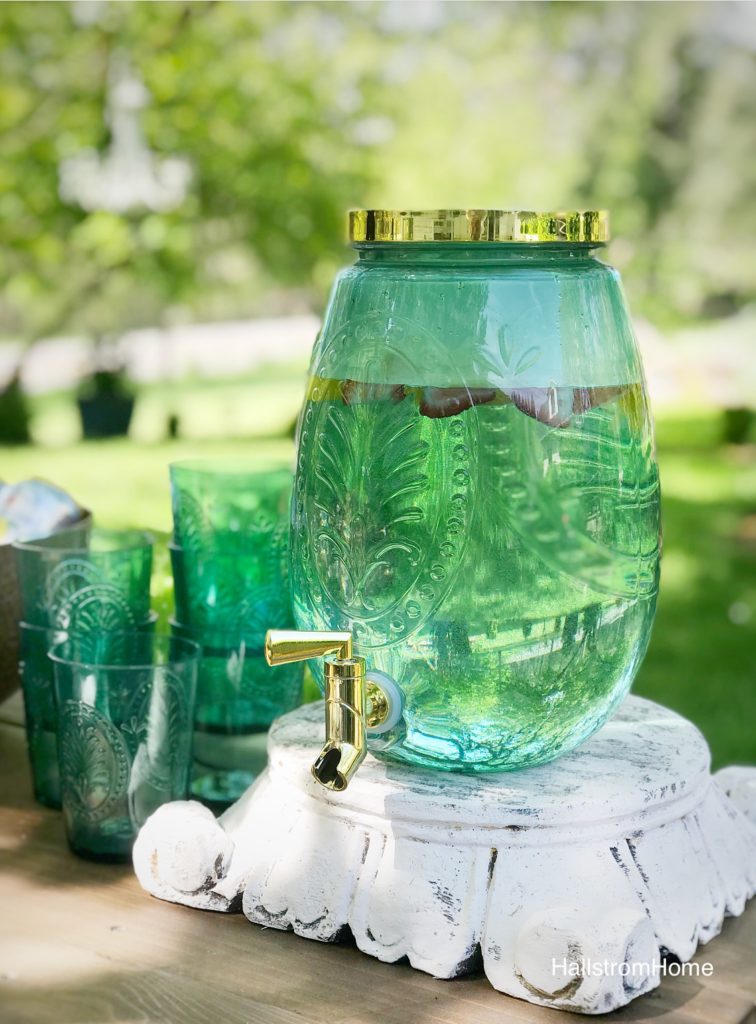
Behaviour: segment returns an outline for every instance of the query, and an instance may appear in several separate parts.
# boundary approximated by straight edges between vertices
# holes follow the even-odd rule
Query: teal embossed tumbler
[[[174,463],[170,468],[175,541],[170,546],[176,612],[173,633],[194,639],[202,646],[195,717],[193,795],[214,805],[228,804],[240,796],[266,764],[266,731],[275,718],[297,706],[301,700],[303,667],[297,664],[285,673],[271,671],[264,658],[264,639],[267,628],[293,625],[289,577],[289,506],[293,478],[291,471],[278,468],[264,471],[244,460],[202,460]]]
[[[59,714],[58,741],[62,803],[68,843],[73,851],[84,857],[105,860],[128,860],[137,830],[152,812],[165,802],[187,797],[191,764],[192,732],[199,646],[186,638],[157,636],[146,633],[93,633],[70,638],[51,650]]]
[[[58,713],[54,683],[54,667],[49,657],[52,647],[68,639],[70,635],[66,630],[32,625],[21,621],[19,625],[19,656],[18,669],[24,702],[27,745],[34,795],[38,803],[58,809],[61,805],[57,742],[58,730]],[[140,632],[153,632],[158,615],[152,614],[139,628]],[[109,634],[114,651],[123,650],[122,633]]]

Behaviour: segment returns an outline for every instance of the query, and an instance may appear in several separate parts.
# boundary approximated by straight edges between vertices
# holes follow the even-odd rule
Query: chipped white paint
[[[737,766],[732,766],[719,770],[714,777],[724,792],[752,821],[756,822],[756,771],[753,767]]]
[[[574,753],[546,766],[515,773],[474,777],[410,769],[368,758],[345,794],[330,793],[313,782],[308,769],[322,735],[322,705],[309,705],[282,718],[270,729],[268,770],[218,821],[197,803],[176,803],[162,807],[145,823],[134,849],[135,870],[144,889],[161,898],[205,909],[242,909],[251,921],[329,943],[351,934],[361,950],[387,962],[406,956],[414,967],[442,978],[455,977],[481,961],[494,988],[536,1003],[587,1013],[602,1013],[622,1005],[659,983],[653,968],[667,952],[687,962],[699,944],[718,934],[725,915],[738,915],[756,888],[756,769],[726,769],[711,779],[707,743],[689,722],[652,702],[630,697],[614,719]],[[615,974],[585,972],[574,978],[571,964],[583,961],[616,963]]]

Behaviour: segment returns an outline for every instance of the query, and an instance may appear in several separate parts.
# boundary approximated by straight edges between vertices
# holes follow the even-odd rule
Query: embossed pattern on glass
[[[170,546],[174,583],[176,621],[171,625],[175,633],[195,639],[202,647],[195,718],[193,795],[212,804],[228,804],[240,796],[266,764],[266,732],[274,719],[301,703],[303,666],[295,666],[282,675],[269,669],[263,654],[265,633],[270,627],[293,626],[289,568],[289,508],[293,477],[289,470],[258,471],[242,460],[198,460],[173,464],[170,468],[175,541]]]
[[[57,538],[14,544],[21,592],[23,619],[30,624],[63,629],[73,632],[93,630],[130,631],[149,619],[153,537],[149,533],[133,530],[110,530],[94,529],[86,542],[65,548]]]
[[[313,362],[299,429],[299,455],[292,516],[292,580],[297,623],[303,629],[352,630],[357,654],[398,681],[405,695],[403,720],[394,731],[370,742],[372,752],[397,760],[450,770],[497,771],[543,763],[576,746],[602,724],[626,694],[648,643],[658,587],[659,486],[642,370],[615,272],[586,247],[531,247],[525,255],[515,246],[360,246],[360,260],[338,279]]]
[[[20,647],[18,668],[24,702],[26,739],[35,799],[41,804],[56,808],[61,806],[57,741],[58,727],[58,710],[55,698],[53,665],[48,656],[51,648],[67,639],[71,634],[66,630],[35,626],[22,622],[19,626]],[[124,649],[124,634],[114,633],[109,635],[111,657],[122,656]],[[139,627],[139,631],[149,632],[154,629],[157,616],[153,613],[148,620]],[[89,634],[78,633],[80,640],[84,645]]]
[[[83,637],[71,637],[51,650],[58,707],[58,746],[63,813],[70,847],[81,856],[109,860],[128,859],[136,833],[147,817],[163,803],[187,797],[191,759],[192,728],[199,647],[188,639],[140,634],[91,633]]]
[[[275,467],[268,471],[253,469],[242,460],[200,459],[173,463],[170,467],[171,492],[175,543],[180,548],[205,552],[212,550],[230,551],[247,550],[267,538],[287,514],[292,480],[290,471]]]

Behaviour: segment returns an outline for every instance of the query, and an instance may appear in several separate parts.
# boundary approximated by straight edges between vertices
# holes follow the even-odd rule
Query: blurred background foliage
[[[0,317],[1,332],[30,339],[75,329],[99,336],[139,325],[321,307],[335,269],[343,259],[344,208],[348,205],[496,205],[544,208],[603,205],[612,208],[617,241],[608,255],[623,272],[635,309],[665,323],[732,312],[756,297],[756,204],[749,201],[756,188],[756,20],[752,5],[732,3],[40,3],[2,4],[0,23],[3,72],[0,88],[0,270],[4,283]],[[88,146],[102,151],[109,139],[105,105],[110,62],[115,51],[126,54],[152,96],[141,122],[154,153],[184,155],[192,165],[192,183],[184,202],[170,213],[86,211],[59,199],[60,163]]]
[[[756,760],[756,451],[754,443],[756,291],[756,3],[550,2],[148,3],[0,3],[0,343],[0,459],[0,479],[46,476],[69,488],[106,525],[170,526],[166,462],[188,455],[246,454],[264,461],[292,459],[291,425],[301,397],[304,360],[335,271],[351,258],[343,240],[347,206],[610,207],[614,238],[606,257],[621,270],[639,329],[657,415],[665,545],[657,627],[635,689],[686,713],[707,733],[717,763]],[[149,92],[138,121],[155,159],[183,158],[192,170],[185,197],[171,210],[86,208],[60,198],[60,168],[86,150],[107,153],[114,136],[108,105],[112,68],[125,59]],[[130,438],[83,444],[70,381],[58,380],[79,351],[41,342],[55,336],[114,342],[136,328],[160,328],[131,347],[149,368],[139,379]],[[261,324],[263,358],[245,371],[229,361],[237,349],[218,321],[241,321],[241,334]],[[187,376],[179,345],[203,322],[207,326],[192,351],[215,353],[217,372]],[[155,577],[157,605],[165,608],[170,582],[164,571]],[[26,396],[21,385],[36,354],[37,393]],[[670,404],[652,388],[659,378],[678,387]],[[282,345],[297,322],[304,344]]]
[[[308,7],[299,12],[279,4],[147,3],[84,4],[24,3],[4,5],[0,14],[4,68],[1,101],[4,144],[0,188],[2,274],[5,280],[2,327],[30,338],[78,329],[99,335],[157,321],[171,314],[204,318],[248,313],[269,305],[268,289],[278,281],[321,297],[333,266],[322,266],[342,242],[344,198],[360,190],[366,178],[363,150],[348,147],[349,119],[338,116],[339,98],[354,80],[370,94],[372,85],[348,50],[339,61],[323,42],[323,10]],[[102,150],[109,140],[104,106],[113,51],[126,54],[152,95],[141,122],[153,152],[187,156],[193,169],[192,187],[181,207],[169,213],[140,210],[125,215],[101,209],[89,213],[59,199],[58,181],[61,162],[87,147]],[[295,50],[278,36],[290,17],[298,21]],[[340,17],[357,21],[367,44],[369,28],[346,7]]]

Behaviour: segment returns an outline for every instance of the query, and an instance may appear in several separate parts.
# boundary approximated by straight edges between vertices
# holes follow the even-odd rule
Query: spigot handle
[[[265,646],[265,655],[267,663],[272,666],[307,660],[335,653],[340,659],[350,659],[352,655],[352,634],[347,632],[278,630],[269,630],[266,635]]]

